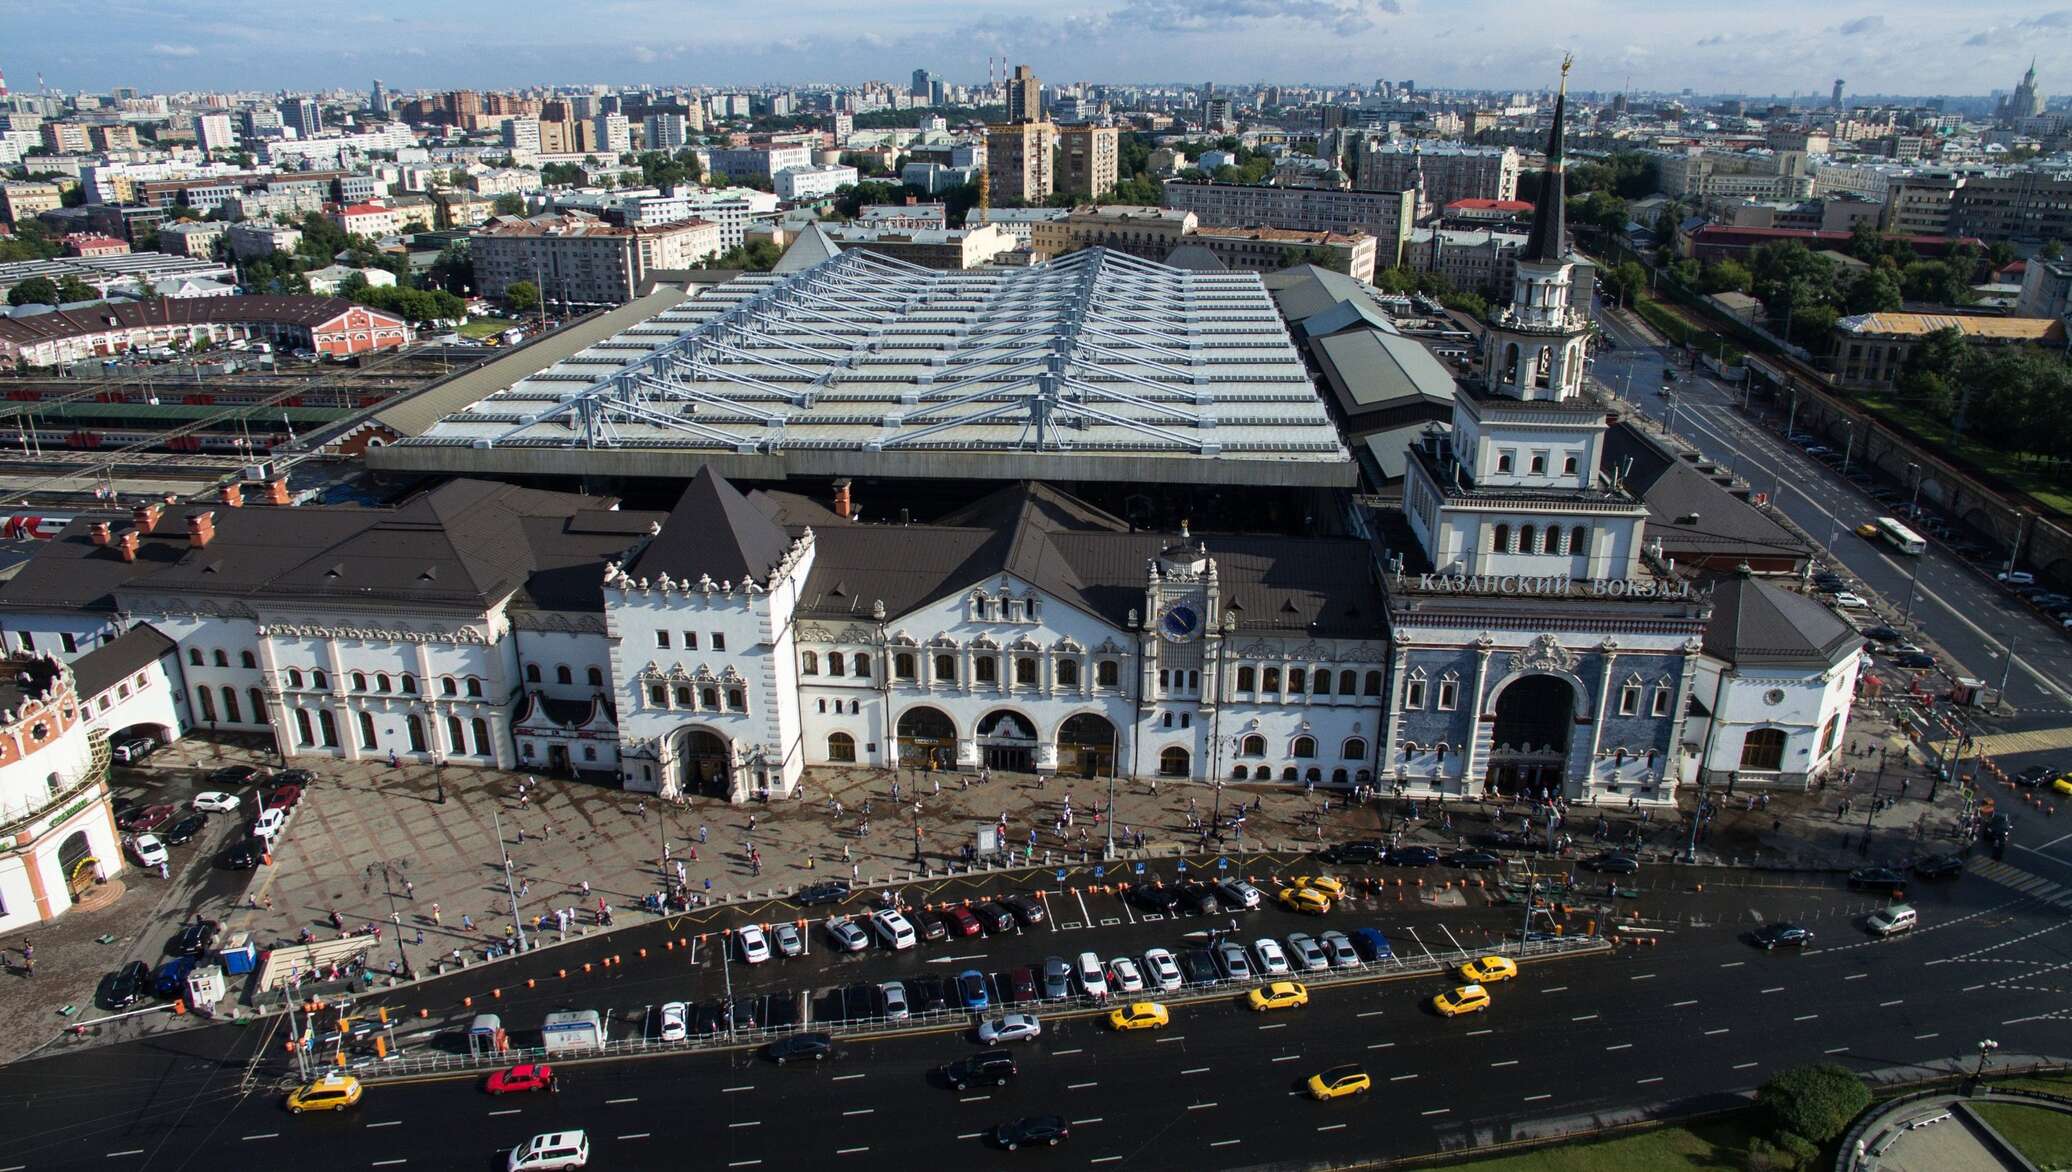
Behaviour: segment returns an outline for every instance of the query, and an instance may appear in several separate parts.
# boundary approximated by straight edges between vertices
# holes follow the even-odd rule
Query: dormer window
[[[1497,473],[1502,474],[1510,474],[1513,469],[1513,458],[1509,452],[1502,452],[1498,454],[1497,465]]]

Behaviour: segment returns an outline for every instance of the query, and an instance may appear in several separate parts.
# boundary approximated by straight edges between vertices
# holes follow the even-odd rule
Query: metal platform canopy
[[[751,478],[831,475],[1329,486],[1352,485],[1353,465],[1258,275],[1183,271],[1102,249],[1088,249],[1039,266],[942,272],[854,249],[792,274],[747,273],[438,420],[426,432],[369,453],[375,468],[480,474],[686,476],[707,463],[724,475]]]

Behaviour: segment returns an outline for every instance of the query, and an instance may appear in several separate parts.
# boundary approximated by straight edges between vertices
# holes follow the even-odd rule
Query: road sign
[[[1096,865],[1094,872],[1095,878],[1100,878],[1104,876],[1105,871],[1103,866]]]
[[[1067,871],[1063,868],[1058,868],[1055,873],[1055,877],[1057,881],[1062,882],[1067,878]]]
[[[1145,873],[1145,864],[1141,862],[1134,863],[1134,872],[1137,874],[1141,874]]]
[[[1183,860],[1177,863],[1177,868],[1178,872],[1184,874],[1188,869],[1187,863]]]
[[[1218,869],[1226,871],[1229,869],[1229,860],[1226,858],[1218,858]]]

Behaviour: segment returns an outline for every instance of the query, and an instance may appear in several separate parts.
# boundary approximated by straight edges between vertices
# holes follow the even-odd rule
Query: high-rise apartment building
[[[623,154],[631,150],[630,123],[622,113],[597,113],[592,120],[591,149],[616,155]]]
[[[1119,158],[1119,131],[1113,127],[1080,124],[1061,127],[1058,132],[1058,142],[1062,149],[1062,160],[1056,184],[1058,190],[1090,199],[1098,199],[1111,190],[1117,182]]]
[[[1368,139],[1361,142],[1356,161],[1356,189],[1387,192],[1414,189],[1421,169],[1426,191],[1426,200],[1431,206],[1442,207],[1462,199],[1515,200],[1517,196],[1520,164],[1517,151],[1509,147],[1496,148],[1437,144],[1411,144]]]
[[[502,124],[502,145],[508,150],[538,155],[542,149],[542,120],[536,117],[513,117]]]
[[[1400,265],[1415,213],[1415,191],[1360,191],[1172,180],[1163,185],[1163,204],[1170,209],[1193,213],[1203,228],[1260,227],[1347,235],[1364,234],[1376,240],[1375,263],[1380,269]]]
[[[1007,117],[1009,122],[1032,122],[1042,120],[1043,112],[1040,81],[1027,65],[1016,65],[1007,84]]]
[[[932,96],[932,79],[929,71],[925,68],[914,70],[911,76],[909,95],[917,100],[926,101]]]
[[[688,142],[688,127],[686,117],[680,113],[669,112],[648,115],[643,122],[646,149],[673,151],[683,148]]]
[[[1213,97],[1204,102],[1204,120],[1209,129],[1221,131],[1235,130],[1234,104],[1229,97]]]
[[[226,114],[203,114],[193,118],[193,127],[199,149],[206,153],[234,149],[238,144],[238,138],[233,128],[230,116]]]
[[[582,215],[565,213],[494,224],[470,235],[470,247],[480,288],[484,296],[501,297],[511,284],[522,281],[535,282],[546,300],[582,304],[621,304],[636,296],[643,280],[654,270],[688,268],[721,250],[719,225],[698,218],[650,227],[622,227]]]
[[[987,167],[991,198],[998,201],[1018,200],[1031,204],[1040,203],[1056,190],[1051,156],[1057,137],[1057,128],[1046,120],[989,126],[987,134]]]
[[[43,145],[49,152],[57,154],[85,154],[91,150],[87,128],[83,123],[65,122],[46,122],[41,125],[40,130]]]
[[[389,116],[390,110],[390,98],[383,81],[379,79],[374,79],[370,94],[370,109],[376,117],[385,118]]]
[[[295,132],[298,138],[314,138],[322,128],[321,111],[315,99],[298,97],[288,99],[279,104],[279,110],[284,127]]]

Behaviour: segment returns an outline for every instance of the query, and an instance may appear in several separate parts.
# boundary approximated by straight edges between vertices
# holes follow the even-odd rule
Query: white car
[[[1253,943],[1252,950],[1259,972],[1266,976],[1275,976],[1286,975],[1292,970],[1286,955],[1278,942],[1270,938],[1260,938]]]
[[[156,867],[169,861],[169,855],[166,847],[156,835],[146,833],[138,835],[130,840],[129,845],[132,853],[139,863],[146,867]]]
[[[589,1151],[588,1137],[582,1129],[543,1134],[533,1137],[529,1143],[512,1149],[507,1159],[507,1172],[559,1172],[586,1167]]]
[[[156,741],[148,737],[140,737],[124,741],[113,748],[111,755],[113,760],[118,764],[131,765],[143,760],[156,748]]]
[[[1098,955],[1090,951],[1079,955],[1075,968],[1078,981],[1086,995],[1098,999],[1107,997],[1109,992],[1103,967]]]
[[[687,1012],[686,1003],[679,1001],[662,1004],[660,1011],[660,1036],[662,1041],[668,1042],[683,1041],[688,1037]]]
[[[1868,601],[1861,596],[1847,591],[1835,594],[1832,599],[1833,604],[1838,607],[1854,609],[1868,609],[1870,605]]]
[[[771,951],[767,936],[762,928],[756,925],[747,925],[738,930],[736,934],[742,959],[747,964],[760,964],[770,959]]]
[[[918,937],[911,923],[896,909],[886,908],[872,914],[871,919],[874,930],[885,946],[894,950],[905,950],[915,946]]]
[[[1145,987],[1145,981],[1135,962],[1130,958],[1125,956],[1115,958],[1109,962],[1108,973],[1113,989],[1120,993],[1132,993],[1141,992]]]
[[[1176,960],[1167,949],[1155,948],[1146,952],[1143,957],[1145,971],[1151,984],[1163,991],[1179,990],[1183,985],[1183,978]]]
[[[772,930],[776,949],[780,955],[788,959],[800,956],[804,951],[804,938],[795,925],[791,923],[779,923]]]
[[[1324,951],[1312,937],[1302,933],[1296,933],[1287,938],[1288,953],[1291,964],[1298,971],[1309,972],[1328,968],[1330,963]]]
[[[983,1044],[990,1045],[1014,1041],[1033,1040],[1041,1035],[1040,1021],[1033,1015],[1021,1013],[1008,1013],[982,1022],[978,1030],[979,1041]]]
[[[1263,893],[1252,884],[1242,881],[1232,881],[1227,885],[1232,893],[1237,896],[1243,908],[1249,910],[1259,908],[1263,902]]]
[[[218,791],[206,791],[195,796],[191,802],[192,809],[206,813],[227,812],[235,812],[239,809],[240,801],[235,795]]]
[[[279,808],[271,808],[263,811],[252,825],[252,835],[271,841],[283,830],[288,812]]]
[[[855,952],[862,951],[868,947],[869,939],[865,932],[852,921],[846,918],[832,918],[826,921],[826,930],[838,949],[847,952]]]

